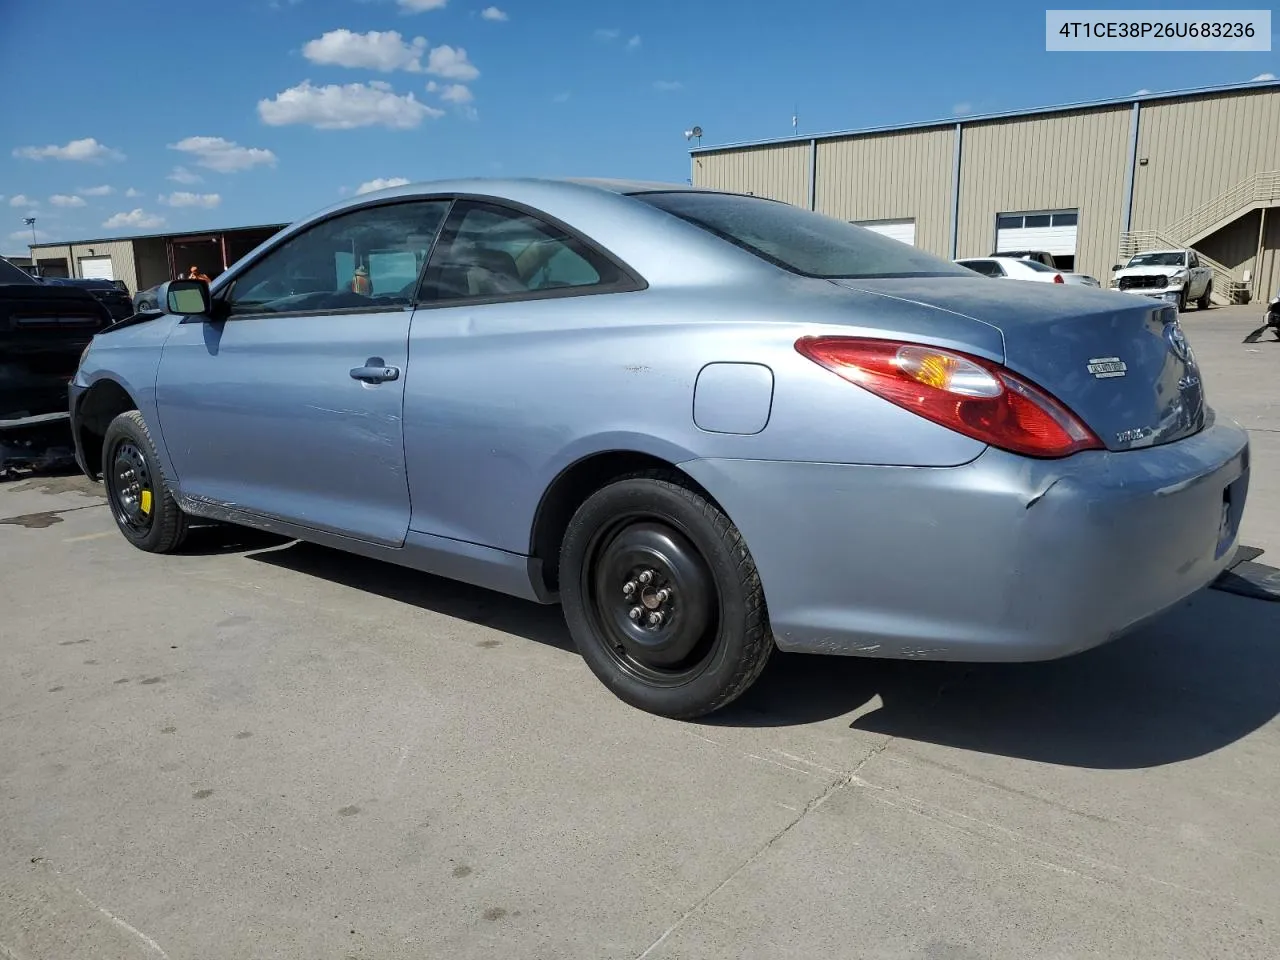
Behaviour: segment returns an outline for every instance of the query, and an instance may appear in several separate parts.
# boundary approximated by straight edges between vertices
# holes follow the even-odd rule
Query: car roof
[[[237,261],[243,264],[263,247],[283,242],[319,221],[369,205],[434,196],[470,196],[493,199],[534,209],[579,229],[640,274],[654,279],[664,276],[726,276],[777,270],[759,258],[630,195],[657,192],[723,194],[731,191],[702,189],[685,184],[622,178],[517,178],[473,177],[453,179],[421,180],[343,198],[292,222]],[[215,293],[239,273],[235,264],[212,282]],[[679,263],[670,258],[670,244],[678,242],[684,251]]]

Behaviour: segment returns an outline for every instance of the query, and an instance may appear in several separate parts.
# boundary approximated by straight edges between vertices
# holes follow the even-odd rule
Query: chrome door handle
[[[380,356],[368,359],[363,366],[353,368],[349,371],[351,378],[368,383],[379,383],[397,380],[400,374],[399,368],[394,366],[386,365]]]

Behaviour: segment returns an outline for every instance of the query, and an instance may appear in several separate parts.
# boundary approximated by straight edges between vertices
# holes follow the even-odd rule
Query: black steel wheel
[[[118,529],[133,545],[150,552],[169,552],[178,548],[187,535],[187,517],[179,508],[164,484],[154,443],[139,411],[128,411],[117,416],[108,427],[103,442],[102,474],[109,506]]]
[[[145,459],[141,451],[130,438],[122,438],[116,444],[112,453],[112,465],[105,477],[109,498],[117,523],[128,528],[133,535],[145,537],[154,522],[153,502],[155,486]]]
[[[571,520],[561,553],[560,579],[566,618],[577,647],[594,673],[624,701],[650,712],[670,717],[693,718],[719,709],[743,693],[761,673],[773,648],[759,576],[739,532],[722,512],[679,475],[659,472],[628,477],[611,483],[587,499]]]

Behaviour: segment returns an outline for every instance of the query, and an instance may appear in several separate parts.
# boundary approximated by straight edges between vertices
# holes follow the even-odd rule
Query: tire
[[[1188,306],[1187,291],[1185,287],[1179,292],[1177,303],[1177,310],[1179,314],[1187,311]]]
[[[171,553],[181,546],[188,533],[188,519],[170,494],[164,481],[155,446],[142,415],[135,410],[121,413],[112,420],[104,436],[102,467],[103,481],[112,515],[120,532],[135,546],[145,551],[156,553]]]
[[[1210,299],[1212,291],[1212,284],[1211,282],[1206,285],[1204,294],[1197,300],[1197,310],[1206,310],[1210,309]]]
[[[652,471],[618,479],[596,492],[581,505],[569,522],[560,555],[561,604],[575,645],[596,677],[623,701],[640,710],[675,719],[691,719],[717,711],[745,692],[764,670],[774,646],[758,571],[739,530],[678,472]]]

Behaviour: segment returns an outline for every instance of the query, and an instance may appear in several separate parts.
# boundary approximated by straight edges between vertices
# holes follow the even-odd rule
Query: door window
[[[556,295],[560,292],[600,292],[634,288],[614,263],[556,225],[515,209],[477,201],[458,201],[427,266],[421,300],[427,301],[530,299]]]
[[[358,209],[329,219],[284,242],[236,278],[227,298],[230,315],[390,310],[402,309],[412,302],[419,275],[450,204],[446,199],[397,203]]]

